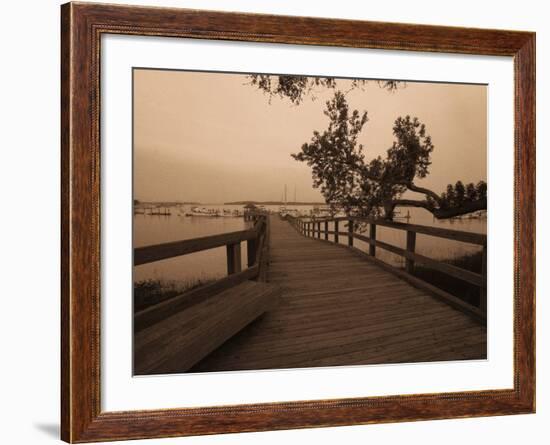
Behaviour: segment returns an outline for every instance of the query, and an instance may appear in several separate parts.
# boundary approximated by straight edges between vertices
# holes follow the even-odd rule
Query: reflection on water
[[[135,214],[134,219],[134,247],[163,243],[246,229],[247,224],[242,217],[228,217],[221,218],[209,217],[185,216],[191,206],[171,207],[171,215],[165,216]],[[226,252],[225,247],[218,248],[134,267],[134,281],[153,279],[183,282],[218,278],[226,275]],[[481,247],[465,243],[418,234],[416,242],[416,252],[437,259],[454,258],[479,251]],[[430,213],[422,209],[402,209],[401,214],[405,215],[409,212],[409,223],[480,233],[486,233],[486,218],[470,219],[435,220]],[[406,231],[377,226],[377,239],[405,249]],[[377,249],[376,257],[396,266],[404,267],[404,259],[381,249]],[[242,210],[242,205],[213,205],[204,207],[217,209]],[[302,212],[309,211],[312,206],[286,206],[290,209],[295,208]],[[364,250],[368,250],[367,244],[355,239],[354,244]],[[243,266],[246,262],[246,245],[242,243]],[[269,210],[277,211],[280,206],[265,206]],[[346,237],[340,237],[340,243],[347,243]],[[341,224],[340,231],[346,230]],[[333,230],[332,224],[328,230]]]

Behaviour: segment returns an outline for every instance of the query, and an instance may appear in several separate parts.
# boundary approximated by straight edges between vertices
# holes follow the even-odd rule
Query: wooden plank
[[[369,235],[371,240],[376,241],[376,225],[370,222],[369,227]],[[376,243],[371,243],[373,244],[369,244],[369,254],[373,257],[375,257],[376,251]]]
[[[317,348],[321,349],[333,344],[346,344],[359,340],[370,340],[376,345],[376,339],[380,337],[405,339],[422,331],[437,333],[442,328],[448,328],[452,325],[457,332],[467,328],[471,328],[480,333],[480,338],[484,336],[484,329],[457,311],[454,317],[448,319],[443,312],[436,316],[432,315],[409,317],[403,323],[401,320],[395,319],[386,326],[374,325],[368,323],[362,323],[360,317],[356,321],[350,320],[348,326],[336,323],[320,324],[314,328],[303,331],[301,336],[297,324],[291,325],[292,329],[287,330],[273,329],[266,330],[257,324],[253,325],[256,334],[253,338],[241,335],[232,339],[227,346],[226,353],[237,351],[245,356],[255,356],[264,352],[272,353],[274,357],[278,354],[282,356],[287,354],[294,346]],[[270,319],[273,314],[268,314]]]
[[[405,257],[416,262],[424,264],[436,270],[440,271],[449,275],[467,282],[476,286],[482,287],[484,284],[483,276],[474,272],[457,267],[453,265],[430,258],[420,254],[409,252],[405,252]]]
[[[186,240],[172,242],[136,248],[134,250],[134,266],[148,263],[191,253],[223,246],[255,238],[258,233],[252,229],[244,230]]]
[[[206,302],[194,306],[150,327],[135,336],[134,373],[138,375],[183,372],[187,370],[242,329],[257,317],[276,304],[281,292],[279,288],[270,284],[249,281],[227,290]]]
[[[482,252],[482,276],[483,282],[480,291],[480,310],[487,313],[487,246],[484,246]]]
[[[256,265],[237,274],[232,275],[189,291],[134,314],[134,333],[138,332],[185,309],[198,303],[200,303],[222,291],[230,288],[250,279],[254,279],[259,273],[259,267]]]
[[[407,272],[412,274],[414,270],[414,257],[416,242],[416,232],[408,230],[407,232],[406,245],[407,253],[413,254],[412,258],[408,256],[406,258],[406,264],[405,268]]]
[[[247,241],[247,263],[248,267],[252,267],[255,264],[256,260],[257,249],[258,247],[257,238],[254,238]]]
[[[479,327],[467,327],[459,323],[451,323],[441,327],[438,331],[434,332],[426,327],[416,331],[406,332],[407,336],[379,334],[369,337],[351,335],[337,339],[332,338],[330,344],[323,340],[317,341],[309,345],[305,344],[293,345],[279,349],[262,348],[258,351],[245,351],[252,354],[254,358],[247,361],[247,369],[261,369],[277,367],[281,367],[280,363],[285,363],[287,367],[331,366],[335,363],[393,363],[413,361],[416,354],[423,354],[430,351],[452,348],[459,341],[465,345],[481,342],[483,337]],[[237,356],[233,356],[231,365],[240,367]],[[480,354],[479,359],[487,357]]]
[[[477,345],[485,340],[486,330],[477,320],[455,309],[447,302],[440,301],[424,288],[415,286],[383,268],[376,262],[366,261],[350,248],[319,238],[319,220],[311,221],[309,226],[311,237],[302,237],[291,223],[271,217],[272,225],[269,276],[270,283],[281,285],[282,293],[279,306],[248,326],[194,366],[190,372],[198,371],[279,368],[315,366],[330,366],[356,363],[397,363],[405,361],[419,361],[431,351],[440,352],[441,359],[458,360],[464,357],[483,358],[483,347]],[[348,230],[341,235],[349,236]]]
[[[364,342],[359,342],[343,347],[318,352],[317,357],[303,357],[307,359],[306,366],[326,366],[330,363],[336,361],[352,362],[354,364],[371,364],[415,362],[420,361],[417,357],[428,352],[447,350],[460,339],[464,338],[465,335],[469,335],[476,330],[472,329],[465,332],[457,332],[455,327],[451,325],[451,334],[444,331],[446,335],[441,338],[431,338],[424,335],[416,336],[412,335],[408,340],[404,341],[401,339],[385,341],[387,342],[380,341],[381,348],[376,347],[367,348]],[[471,343],[476,343],[480,341],[480,337],[470,340]],[[475,358],[482,359],[486,358],[486,354],[481,354]],[[301,366],[297,359],[297,363],[293,363],[293,366]],[[340,355],[335,352],[340,350]],[[322,354],[328,354],[323,357]]]
[[[259,275],[258,280],[263,282],[267,282],[268,272],[268,268],[270,260],[270,238],[271,224],[269,219],[266,219],[265,232],[261,235],[258,250],[260,256],[259,265]]]
[[[434,269],[477,286],[483,286],[483,276],[474,272],[469,271],[441,261],[433,259],[417,253],[377,240],[372,240],[369,238],[358,234],[354,234],[354,237],[362,241],[381,248],[403,257],[408,261],[416,262],[427,265]],[[406,272],[411,273],[412,268]]]
[[[387,310],[391,303],[407,308],[413,304],[438,307],[432,304],[431,297],[426,295],[422,291],[411,286],[407,288],[400,283],[392,285],[389,285],[379,288],[362,289],[358,291],[349,291],[339,294],[337,290],[329,291],[319,294],[304,293],[297,291],[287,291],[289,298],[285,303],[284,307],[279,308],[278,313],[282,313],[294,311],[303,311],[309,308],[313,311],[317,309],[321,310],[336,307],[340,302],[354,306],[369,308],[369,316],[374,316],[381,310]],[[388,304],[381,300],[383,297]]]
[[[484,246],[487,242],[487,238],[486,234],[454,230],[420,225],[386,221],[382,220],[377,220],[375,224],[396,229],[412,231],[418,233],[436,237],[444,238],[467,243]]]
[[[368,323],[375,325],[383,325],[377,328],[382,328],[388,323],[394,320],[402,322],[414,318],[424,316],[432,316],[443,314],[448,320],[453,315],[444,307],[432,307],[417,299],[410,299],[420,304],[418,308],[411,307],[410,304],[400,304],[395,307],[401,309],[401,313],[397,313],[395,309],[392,311],[388,309],[388,304],[384,308],[380,307],[378,311],[372,312],[367,305],[363,305],[356,303],[347,308],[338,310],[335,309],[336,305],[331,308],[324,308],[313,312],[299,311],[298,315],[291,312],[277,311],[278,319],[270,321],[270,327],[282,327],[291,322],[299,327],[301,322],[313,327],[329,323],[336,324],[333,320],[346,321],[347,324],[354,321]],[[302,332],[307,329],[305,324],[299,328]]]
[[[264,329],[252,343],[247,339],[243,340],[249,350],[255,347],[263,348],[267,343],[279,344],[287,342],[295,344],[306,338],[308,342],[314,343],[323,339],[328,341],[337,337],[339,332],[344,332],[343,337],[354,338],[361,333],[362,337],[368,334],[378,334],[390,331],[394,333],[405,332],[409,329],[416,331],[425,327],[436,329],[440,326],[445,326],[455,321],[459,321],[468,326],[476,326],[480,329],[482,327],[465,317],[449,317],[449,312],[441,308],[437,311],[423,312],[419,310],[406,313],[400,317],[396,314],[386,317],[381,312],[381,317],[376,320],[367,316],[367,312],[360,314],[356,313],[349,317],[345,317],[347,324],[338,323],[342,318],[335,315],[332,319],[328,317],[324,319],[315,318],[306,324],[304,319],[281,318],[279,324],[271,322],[264,327],[269,329]],[[277,315],[282,314],[277,309]],[[321,345],[327,345],[324,341]]]
[[[401,270],[388,265],[378,259],[369,256],[358,249],[354,248],[356,253],[364,256],[372,261],[376,261],[379,266],[398,276],[416,287],[427,291],[432,295],[448,303],[453,307],[458,309],[468,314],[485,323],[486,323],[486,314],[477,308],[466,303],[462,300],[432,285]]]
[[[482,246],[487,244],[487,235],[480,233],[462,231],[437,227],[418,225],[380,219],[354,217],[353,220],[359,222],[370,223],[390,228],[407,231],[412,231],[431,236],[449,239],[453,240]],[[336,218],[325,218],[324,220],[337,222],[340,221],[348,221],[350,217],[338,217]]]
[[[278,354],[282,354],[289,365],[294,365],[299,363],[314,364],[315,359],[322,359],[331,358],[334,364],[334,359],[341,355],[357,352],[370,360],[383,357],[387,360],[392,356],[403,356],[416,348],[424,351],[427,346],[433,349],[437,346],[446,345],[450,347],[457,341],[466,342],[465,336],[477,335],[470,341],[479,342],[482,337],[479,327],[471,325],[469,327],[462,321],[446,324],[434,329],[427,326],[418,326],[418,329],[399,333],[396,329],[393,333],[383,331],[372,332],[367,336],[350,334],[346,336],[336,337],[321,337],[310,343],[295,343],[291,345],[285,345],[281,348],[265,346],[259,349],[256,355],[258,361],[272,360]],[[384,363],[383,359],[377,362]]]
[[[242,266],[241,251],[241,247],[240,243],[230,244],[226,245],[227,259],[227,271],[228,275],[230,275],[241,272]]]

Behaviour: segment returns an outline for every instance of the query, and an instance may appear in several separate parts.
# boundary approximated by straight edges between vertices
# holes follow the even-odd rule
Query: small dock
[[[342,364],[352,365],[475,359],[486,359],[486,327],[469,315],[456,309],[427,292],[417,288],[344,245],[302,236],[290,223],[275,216],[270,216],[270,252],[267,282],[281,286],[282,296],[279,305],[256,320],[192,368],[192,372],[336,366]]]
[[[253,223],[253,227],[242,231],[134,249],[134,265],[142,264],[222,246],[227,248],[227,277],[137,313],[134,317],[135,336],[134,369],[137,374],[249,370],[461,360],[486,358],[486,270],[480,275],[415,253],[416,234],[440,237],[478,245],[482,248],[485,263],[486,235],[395,222],[337,218],[313,219],[248,214],[244,217]],[[480,305],[475,307],[416,278],[413,273],[416,263],[421,263],[480,287]],[[375,238],[378,224],[407,232],[406,248],[390,245]],[[397,269],[382,262],[375,255],[379,247],[406,258],[406,269]],[[242,268],[241,243],[246,243],[248,268]],[[355,230],[357,221],[369,225],[369,236]],[[355,248],[354,239],[368,244],[368,252]],[[256,287],[245,285],[252,282],[264,283]]]

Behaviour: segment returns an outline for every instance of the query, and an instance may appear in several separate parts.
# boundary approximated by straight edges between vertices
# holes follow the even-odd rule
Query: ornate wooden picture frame
[[[315,427],[449,418],[534,413],[535,406],[535,33],[524,32],[264,15],[69,2],[61,7],[61,132],[62,166],[61,325],[62,331],[61,438],[69,443]],[[503,56],[513,56],[515,77],[514,278],[514,389],[287,402],[123,412],[102,412],[100,400],[100,304],[100,79],[101,37],[105,34],[116,34],[328,46]]]

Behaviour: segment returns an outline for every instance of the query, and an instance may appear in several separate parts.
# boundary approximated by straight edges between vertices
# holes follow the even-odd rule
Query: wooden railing
[[[247,280],[255,279],[261,281],[266,281],[269,250],[269,220],[265,213],[246,213],[245,220],[254,222],[252,228],[228,233],[141,247],[134,249],[134,266],[140,265],[211,249],[226,246],[227,276],[218,280],[185,293],[185,299],[173,298],[143,310],[135,314],[134,322],[137,330],[142,329],[167,316],[204,298],[238,284]],[[242,269],[241,244],[246,240],[247,258],[247,268]]]
[[[241,272],[241,242],[246,241],[247,245],[248,266],[251,267],[255,265],[258,254],[258,248],[263,240],[268,222],[265,216],[256,215],[254,223],[254,227],[250,229],[178,241],[136,248],[134,250],[134,266],[145,264],[161,260],[189,254],[219,247],[226,246],[227,252],[227,267],[228,275]]]
[[[329,235],[333,235],[333,242],[339,244],[341,236],[346,239],[348,248],[354,248],[354,239],[365,242],[369,245],[368,256],[374,259],[376,255],[376,249],[380,248],[405,258],[405,274],[410,277],[404,276],[417,284],[418,278],[412,276],[416,263],[423,264],[433,269],[476,286],[480,288],[480,303],[478,308],[474,308],[453,296],[426,283],[430,290],[443,296],[448,300],[452,300],[455,305],[474,313],[480,318],[486,318],[486,311],[487,297],[486,293],[487,281],[486,267],[487,247],[487,236],[483,234],[433,227],[389,221],[354,217],[314,218],[298,218],[288,215],[286,218],[302,235],[329,241]],[[415,251],[417,234],[422,234],[482,246],[482,274],[476,273],[420,254]],[[406,231],[406,249],[376,239],[376,226],[381,226]],[[356,223],[368,224],[368,236],[354,231]],[[384,263],[398,274],[403,275],[398,269]],[[341,223],[347,225],[347,231],[340,231]],[[335,230],[329,230],[329,225],[332,221]]]

